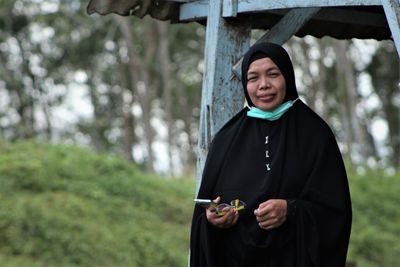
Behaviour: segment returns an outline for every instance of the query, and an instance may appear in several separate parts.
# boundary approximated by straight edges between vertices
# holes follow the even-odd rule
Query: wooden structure
[[[241,57],[250,45],[250,33],[252,29],[265,29],[266,33],[261,40],[284,44],[292,35],[300,36],[311,35],[316,37],[329,36],[340,39],[348,39],[353,38],[382,40],[387,39],[393,39],[398,52],[400,51],[400,0],[282,0],[278,1],[260,0],[149,0],[90,0],[87,10],[89,14],[95,12],[102,14],[107,14],[113,12],[122,15],[135,15],[141,17],[148,15],[161,20],[170,20],[174,23],[198,22],[207,25],[206,31],[205,60],[205,71],[203,79],[200,127],[200,134],[198,144],[198,158],[197,185],[200,184],[201,175],[209,145],[214,135],[226,121],[243,107],[244,99],[242,92],[238,65]]]

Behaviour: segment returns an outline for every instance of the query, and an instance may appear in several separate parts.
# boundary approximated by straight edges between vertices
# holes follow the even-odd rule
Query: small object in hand
[[[195,203],[207,209],[207,208],[211,207],[213,212],[214,210],[218,216],[222,216],[226,214],[230,209],[234,209],[236,211],[243,210],[246,206],[246,204],[242,201],[238,199],[234,200],[231,201],[230,204],[223,203],[221,204],[217,204],[212,201],[213,200],[207,199],[200,199],[196,198],[195,200],[194,198]]]
[[[232,207],[231,205],[223,203],[224,204],[220,204],[216,207],[216,211],[215,211],[218,216],[222,216],[226,214]]]
[[[194,198],[195,203],[205,208],[209,208],[208,207],[213,204],[216,204],[211,201],[213,200],[207,199],[200,199],[196,198],[195,200]]]

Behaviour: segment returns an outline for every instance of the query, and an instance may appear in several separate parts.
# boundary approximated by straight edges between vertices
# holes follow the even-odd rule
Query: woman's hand
[[[287,210],[287,204],[286,200],[282,199],[271,199],[264,202],[259,205],[259,206],[254,212],[257,221],[262,229],[267,230],[279,227],[281,225],[286,221],[287,217],[286,218]]]
[[[217,198],[212,201],[217,205],[210,205],[210,206],[206,211],[206,216],[209,223],[215,227],[225,229],[235,225],[239,217],[239,213],[232,208],[228,207],[224,208],[223,212],[224,210],[227,213],[221,216],[216,214],[216,207],[219,203],[220,201],[220,197],[217,197]]]

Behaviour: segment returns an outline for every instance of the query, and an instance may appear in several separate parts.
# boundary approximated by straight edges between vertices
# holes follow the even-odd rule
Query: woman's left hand
[[[270,199],[260,204],[258,208],[254,212],[257,221],[262,229],[267,230],[279,227],[281,225],[286,221],[287,207],[287,201],[284,199]]]

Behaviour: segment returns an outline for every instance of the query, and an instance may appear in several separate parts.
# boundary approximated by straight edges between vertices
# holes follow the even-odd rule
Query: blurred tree
[[[370,63],[367,67],[367,70],[372,78],[373,87],[382,104],[382,110],[388,126],[389,132],[388,146],[391,150],[391,162],[396,168],[400,168],[400,95],[399,90],[400,74],[399,59],[394,44],[391,42],[381,42]]]
[[[362,124],[365,120],[361,117],[363,113],[359,110],[363,108],[360,104],[361,100],[361,96],[358,91],[359,86],[357,82],[356,69],[353,62],[348,54],[350,50],[351,42],[347,40],[334,40],[333,46],[336,56],[336,67],[337,79],[339,87],[337,88],[341,93],[341,97],[339,101],[343,103],[342,116],[341,114],[342,124],[347,131],[346,137],[347,135],[346,141],[349,153],[352,159],[353,163],[360,164],[364,164],[367,158],[374,155],[374,144],[369,142],[371,140],[368,136],[370,135],[366,127]]]
[[[173,139],[174,131],[173,115],[172,110],[172,72],[172,64],[170,56],[171,55],[170,48],[169,37],[168,39],[169,31],[169,24],[165,23],[166,22],[157,21],[156,24],[158,32],[160,38],[158,56],[161,76],[162,86],[161,86],[163,97],[165,116],[166,125],[167,129],[167,143],[168,166],[170,171],[174,170],[173,161],[173,149],[174,143]]]
[[[203,63],[205,27],[198,24],[171,24],[147,18],[141,19],[133,17],[86,15],[86,6],[77,0],[59,2],[47,0],[37,1],[17,0],[0,2],[0,134],[3,138],[12,139],[39,137],[55,141],[67,141],[90,145],[98,151],[106,151],[124,155],[128,159],[138,161],[148,170],[168,171],[184,166],[192,173],[195,166]],[[386,43],[379,48],[368,67],[357,67],[358,62],[350,52],[355,49],[354,41],[336,41],[330,38],[317,39],[310,37],[292,38],[288,44],[296,69],[300,96],[332,126],[345,152],[358,155],[357,162],[365,165],[365,159],[377,156],[371,129],[371,119],[382,118],[388,122],[390,139],[387,147],[392,149],[393,165],[398,166],[400,159],[399,122],[398,106],[400,101],[397,93],[399,70],[394,48]],[[373,86],[382,103],[382,110],[365,105],[365,96],[361,92],[359,80],[367,72],[371,74]],[[59,111],[62,107],[66,115],[71,102],[78,102],[72,92],[80,91],[79,97],[84,98],[88,106],[72,115],[73,119],[61,117]],[[160,167],[160,158],[164,165]],[[84,114],[84,109],[91,111]]]
[[[362,104],[362,96],[359,92],[359,87],[358,80],[362,72],[358,72],[350,54],[351,48],[353,45],[349,40],[337,40],[327,37],[320,39],[306,37],[304,38],[295,38],[289,43],[289,47],[292,51],[293,59],[296,70],[298,74],[299,91],[311,108],[321,115],[334,130],[339,141],[342,145],[343,154],[354,164],[359,165],[365,165],[368,158],[372,157],[377,158],[376,150],[371,131],[366,122],[370,120],[369,113]]]
[[[38,50],[38,45],[31,41],[30,37],[29,16],[14,9],[14,4],[9,2],[3,4],[1,11],[0,28],[0,41],[2,45],[0,52],[0,70],[3,82],[2,86],[8,93],[9,101],[7,107],[2,112],[7,118],[6,122],[1,125],[3,134],[7,130],[6,136],[13,138],[29,138],[35,136],[35,127],[36,119],[34,115],[36,103],[36,101],[41,95],[40,86],[44,73],[40,66],[41,57]]]

